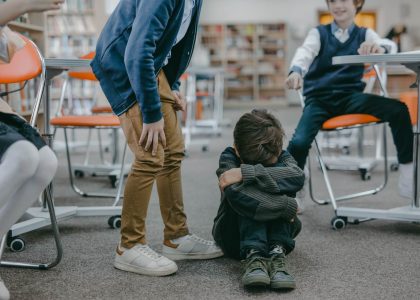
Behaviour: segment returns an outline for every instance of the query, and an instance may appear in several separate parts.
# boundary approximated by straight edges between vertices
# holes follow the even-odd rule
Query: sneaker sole
[[[209,254],[195,253],[186,254],[172,253],[162,252],[162,255],[170,259],[175,261],[182,260],[200,260],[211,259],[220,257],[224,255],[223,252],[207,253]]]
[[[270,287],[273,289],[295,289],[296,287],[296,283],[292,281],[284,281],[280,282],[271,282]]]
[[[270,285],[270,278],[266,276],[253,276],[253,277],[242,279],[242,284],[246,287],[266,287]]]
[[[176,265],[174,267],[163,270],[155,270],[138,267],[135,267],[131,265],[119,262],[114,262],[114,267],[120,270],[149,276],[167,276],[173,274],[177,272],[178,268]]]

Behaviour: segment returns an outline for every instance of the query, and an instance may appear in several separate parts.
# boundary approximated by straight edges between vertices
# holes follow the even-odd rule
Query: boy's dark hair
[[[354,4],[356,7],[356,14],[357,14],[362,10],[363,6],[364,6],[365,0],[353,0]],[[328,6],[329,1],[330,0],[326,0]]]
[[[252,112],[244,114],[237,122],[234,129],[234,141],[235,147],[241,159],[244,163],[254,165],[259,163],[265,165],[273,163],[274,158],[278,158],[282,150],[283,145],[284,131],[279,121],[271,114],[264,110],[258,110],[254,109]]]

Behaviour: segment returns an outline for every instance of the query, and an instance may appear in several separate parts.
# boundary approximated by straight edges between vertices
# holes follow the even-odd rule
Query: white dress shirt
[[[193,10],[195,6],[195,0],[185,0],[185,3],[183,15],[182,22],[175,41],[174,46],[180,42],[185,36],[187,32],[191,22]],[[164,66],[167,65],[169,60],[171,56],[171,52],[169,52],[169,53],[165,60],[164,65]]]
[[[320,34],[317,28],[312,28],[309,32],[302,46],[299,47],[296,52],[291,63],[290,71],[300,73],[303,77],[308,71],[310,66],[315,58],[319,53],[321,45]],[[380,38],[378,34],[374,31],[370,29],[367,29],[366,34],[365,41],[373,42],[385,48],[388,53],[392,53],[396,52],[396,46],[394,42],[390,40]],[[351,33],[355,26],[354,24],[344,30],[338,27],[336,23],[331,23],[331,30],[334,35],[341,43],[345,43],[349,38]]]

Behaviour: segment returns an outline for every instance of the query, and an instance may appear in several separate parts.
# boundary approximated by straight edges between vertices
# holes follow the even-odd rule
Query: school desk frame
[[[347,207],[338,207],[335,200],[332,201],[336,216],[332,221],[339,225],[340,228],[344,227],[347,222],[348,218],[361,221],[375,219],[391,220],[411,222],[420,222],[419,191],[419,168],[420,150],[419,146],[420,124],[420,118],[417,118],[417,123],[414,132],[413,171],[413,192],[411,205],[389,209],[375,209]],[[370,64],[400,64],[412,70],[417,74],[416,82],[412,87],[417,87],[418,99],[418,105],[420,102],[420,86],[419,82],[420,76],[420,53],[415,53],[384,54],[366,55],[339,56],[333,58],[333,64],[338,65],[345,64],[349,65]],[[417,111],[417,116],[419,115],[419,111]]]

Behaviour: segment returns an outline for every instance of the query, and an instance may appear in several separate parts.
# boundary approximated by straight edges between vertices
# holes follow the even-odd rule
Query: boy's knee
[[[288,151],[291,153],[297,153],[306,152],[310,147],[310,142],[306,139],[302,137],[295,136],[290,142],[288,147]]]

